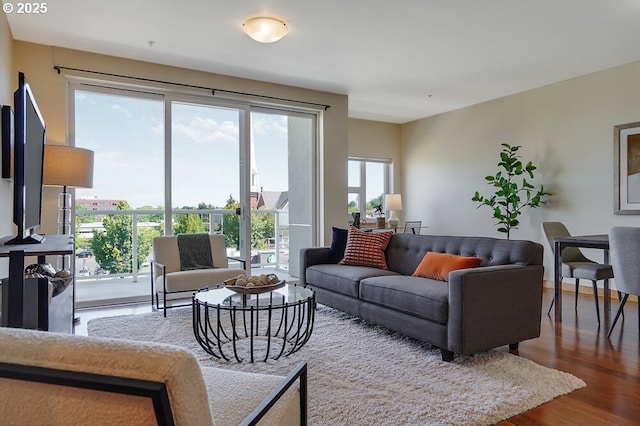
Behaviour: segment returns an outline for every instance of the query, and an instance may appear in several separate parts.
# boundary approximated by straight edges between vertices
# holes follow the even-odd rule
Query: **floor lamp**
[[[72,210],[74,206],[71,193],[67,192],[67,188],[74,187],[91,188],[93,184],[93,174],[94,152],[90,150],[62,145],[46,144],[44,153],[43,182],[44,186],[61,186],[63,190],[58,197],[58,233],[62,235],[72,234],[73,228],[71,224]],[[67,268],[65,257],[62,255],[61,269]]]
[[[45,144],[43,172],[43,184],[47,186],[61,186],[63,190],[58,197],[58,233],[64,235],[74,233],[71,224],[72,209],[74,206],[71,193],[67,192],[68,187],[78,187],[89,188],[93,187],[93,177],[94,151],[62,145]],[[60,256],[59,261],[59,269],[67,269],[66,260],[68,256]],[[73,302],[75,305],[75,272],[73,272],[74,280],[73,293]],[[80,322],[80,317],[73,317],[74,324]],[[71,268],[71,258],[67,267]]]

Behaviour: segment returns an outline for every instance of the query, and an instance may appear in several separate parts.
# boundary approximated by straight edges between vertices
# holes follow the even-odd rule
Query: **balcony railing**
[[[75,266],[76,280],[80,286],[82,282],[118,278],[129,278],[136,283],[139,277],[148,276],[151,256],[151,238],[156,235],[162,235],[164,228],[164,210],[76,210],[76,253]],[[252,237],[251,267],[272,267],[278,269],[288,270],[289,228],[287,211],[261,209],[251,210],[252,222],[265,225],[256,230],[257,225],[252,225]],[[171,212],[172,229],[176,229],[180,224],[179,215],[198,215],[201,220],[202,232],[227,235],[228,256],[238,257],[240,254],[234,245],[238,240],[238,217],[235,210],[215,209],[176,209]],[[100,264],[98,258],[106,258],[97,254],[96,250],[124,253],[124,268],[121,261],[116,269],[107,264]],[[109,247],[94,247],[95,231],[107,236]],[[90,215],[95,216],[96,221],[88,222],[86,217]],[[125,245],[130,242],[130,250]],[[112,219],[110,224],[105,218]],[[110,232],[115,235],[109,236]]]

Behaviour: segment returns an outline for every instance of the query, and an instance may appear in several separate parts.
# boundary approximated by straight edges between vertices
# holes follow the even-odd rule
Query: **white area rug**
[[[166,319],[160,312],[147,314],[94,319],[88,323],[88,335],[161,342],[179,345],[191,349],[202,364],[243,371],[284,375],[301,360],[307,360],[309,371],[309,425],[482,425],[493,424],[535,407],[556,397],[586,386],[584,382],[572,375],[538,365],[531,361],[505,352],[491,351],[468,357],[456,357],[452,363],[442,362],[439,351],[428,345],[364,322],[327,307],[319,306],[312,336],[301,350],[289,357],[274,361],[241,364],[218,362],[201,348],[193,337],[191,308],[169,310]]]

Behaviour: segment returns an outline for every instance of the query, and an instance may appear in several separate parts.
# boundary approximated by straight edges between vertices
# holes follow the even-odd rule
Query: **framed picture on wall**
[[[618,125],[614,126],[614,190],[615,194],[614,205],[614,214],[640,214],[640,122]]]

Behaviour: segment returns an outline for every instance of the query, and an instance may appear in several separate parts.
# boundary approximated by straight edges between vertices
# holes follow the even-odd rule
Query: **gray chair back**
[[[571,234],[563,223],[559,222],[543,222],[542,227],[547,241],[553,254],[555,248],[554,239],[557,237],[569,237]],[[563,250],[561,257],[563,263],[574,262],[589,262],[590,260],[586,258],[578,248],[574,247],[568,247]]]
[[[612,263],[615,279],[616,288],[623,293],[633,295],[640,295],[640,228],[636,227],[612,227],[610,234],[610,250]]]
[[[421,228],[421,221],[408,221],[405,223],[404,232],[406,234],[420,234]]]

